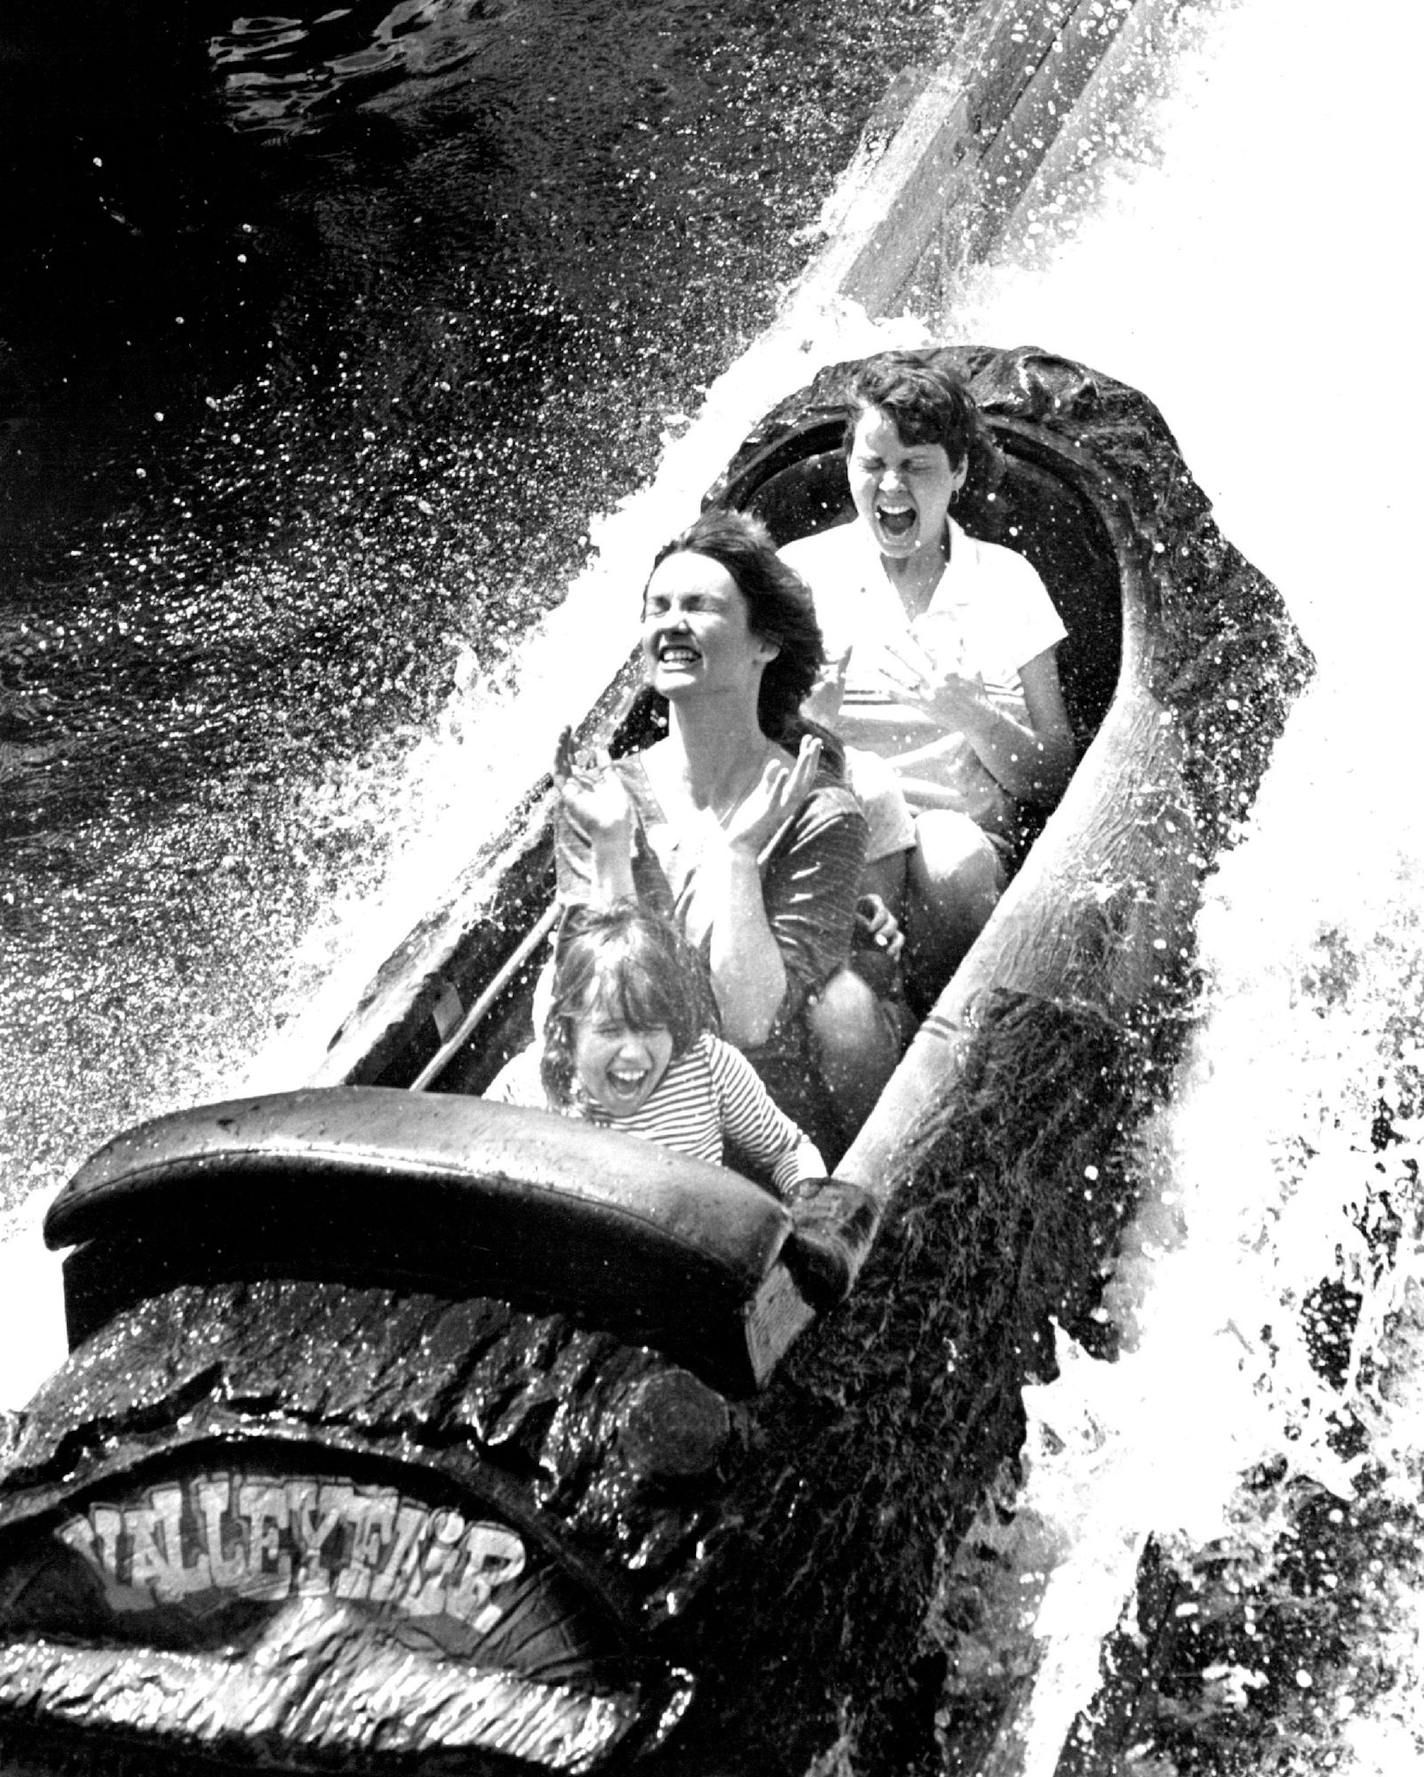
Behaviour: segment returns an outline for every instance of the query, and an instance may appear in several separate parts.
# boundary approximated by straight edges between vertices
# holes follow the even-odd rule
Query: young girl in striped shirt
[[[771,1178],[779,1195],[787,1196],[798,1180],[825,1176],[823,1158],[797,1125],[780,1111],[745,1056],[710,1030],[716,1014],[702,962],[670,922],[623,900],[607,908],[571,907],[560,932],[542,1054],[532,1047],[506,1065],[485,1096],[505,1102],[540,1106],[649,1139],[702,1160],[721,1164],[725,1142]]]

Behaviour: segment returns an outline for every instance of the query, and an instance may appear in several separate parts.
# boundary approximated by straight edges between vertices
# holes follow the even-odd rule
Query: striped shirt
[[[777,1107],[753,1067],[736,1048],[710,1033],[703,1033],[689,1050],[673,1060],[649,1099],[633,1114],[617,1117],[581,1099],[560,1109],[563,1114],[636,1135],[705,1161],[722,1164],[727,1140],[770,1175],[783,1197],[799,1179],[825,1176],[824,1160],[806,1135]],[[549,1108],[540,1078],[538,1049],[532,1045],[506,1065],[484,1095],[493,1101]]]

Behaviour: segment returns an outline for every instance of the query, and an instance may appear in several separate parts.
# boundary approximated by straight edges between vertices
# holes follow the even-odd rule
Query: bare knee
[[[848,1135],[864,1121],[898,1062],[901,1048],[900,1031],[896,1020],[867,982],[847,966],[834,974],[808,1008],[808,1022],[823,1079],[829,1089],[839,1122]]]
[[[910,902],[906,933],[912,975],[919,998],[932,1000],[957,967],[987,921],[1002,892],[1006,878],[1000,857],[985,834],[969,818],[946,811],[922,812],[917,821],[919,843],[909,862]]]
[[[809,1007],[810,1026],[823,1056],[854,1057],[875,1046],[882,1033],[884,1021],[879,1002],[869,984],[851,968],[845,967],[831,977]]]
[[[920,895],[948,899],[987,895],[996,900],[1004,885],[1004,871],[998,854],[985,833],[969,817],[942,810],[922,812],[916,822],[918,843],[908,862],[911,887]]]

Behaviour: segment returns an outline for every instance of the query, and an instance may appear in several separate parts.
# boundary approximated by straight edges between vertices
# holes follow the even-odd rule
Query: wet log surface
[[[124,1312],[75,1354],[13,1429],[1,1523],[8,1629],[24,1628],[27,1553],[71,1503],[121,1494],[133,1478],[161,1483],[255,1451],[267,1474],[335,1473],[369,1486],[396,1476],[403,1493],[512,1527],[570,1607],[575,1649],[533,1660],[506,1637],[491,1658],[430,1662],[420,1673],[420,1719],[380,1720],[363,1736],[347,1720],[354,1682],[369,1710],[402,1693],[396,1676],[381,1674],[391,1635],[332,1622],[331,1586],[322,1588],[323,1644],[309,1653],[290,1626],[257,1642],[229,1632],[210,1653],[208,1685],[159,1647],[135,1653],[109,1643],[103,1657],[56,1671],[44,1640],[21,1635],[0,1653],[0,1695],[15,1726],[4,1746],[40,1757],[57,1730],[52,1718],[31,1743],[22,1730],[27,1706],[40,1698],[65,1723],[94,1723],[67,1751],[79,1769],[120,1770],[123,1745],[136,1743],[150,1772],[156,1758],[222,1757],[293,1769],[423,1770],[475,1739],[467,1769],[485,1770],[483,1746],[556,1768],[585,1768],[568,1751],[570,1710],[638,1713],[676,1693],[675,1678],[643,1683],[646,1635],[672,1612],[718,1551],[720,1461],[736,1437],[732,1414],[710,1389],[662,1358],[557,1318],[519,1314],[500,1302],[446,1300],[328,1284],[265,1282],[177,1290]],[[489,1689],[512,1663],[563,1707],[557,1735],[527,1721]],[[274,1644],[287,1664],[302,1663],[302,1683],[278,1701],[254,1693],[252,1677],[274,1664]],[[121,1684],[141,1695],[117,1715],[113,1692]]]
[[[385,1456],[467,1482],[480,1452],[479,1486],[530,1521],[555,1512],[572,1560],[607,1563],[611,1603],[624,1619],[653,1624],[668,1612],[670,1588],[686,1583],[685,1556],[706,1528],[697,1505],[665,1507],[621,1449],[622,1425],[655,1379],[675,1393],[685,1373],[658,1356],[556,1318],[520,1314],[501,1302],[447,1300],[327,1284],[265,1282],[182,1288],[126,1311],[80,1349],[31,1403],[9,1453],[0,1530],[153,1456],[214,1438],[257,1435],[312,1441],[359,1456]]]

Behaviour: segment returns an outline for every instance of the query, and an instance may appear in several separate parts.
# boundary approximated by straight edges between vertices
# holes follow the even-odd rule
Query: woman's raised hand
[[[960,728],[986,706],[982,681],[939,666],[928,652],[919,646],[909,647],[884,643],[876,662],[878,674],[904,702],[920,709],[942,728],[952,730]]]
[[[724,830],[729,846],[745,849],[757,857],[783,825],[795,815],[812,789],[821,759],[822,743],[818,737],[804,736],[796,760],[790,767],[777,757],[767,762],[759,780],[726,819]]]
[[[571,824],[592,847],[604,841],[625,846],[631,838],[633,811],[627,792],[618,774],[611,770],[607,750],[576,749],[571,728],[565,728],[558,739],[552,774],[566,814]]]

